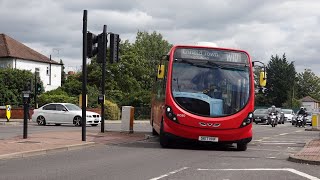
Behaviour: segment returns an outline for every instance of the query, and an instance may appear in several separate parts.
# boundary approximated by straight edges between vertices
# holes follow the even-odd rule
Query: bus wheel
[[[152,135],[156,135],[155,136],[159,135],[155,129],[153,127],[152,130]]]
[[[156,135],[155,136],[159,135],[157,131],[153,128],[153,119],[152,121],[152,135]]]
[[[240,151],[246,151],[247,149],[247,143],[237,143],[237,150]]]
[[[161,122],[160,133],[160,145],[164,148],[168,148],[170,146],[170,142],[168,137],[166,135],[163,129],[163,121]]]

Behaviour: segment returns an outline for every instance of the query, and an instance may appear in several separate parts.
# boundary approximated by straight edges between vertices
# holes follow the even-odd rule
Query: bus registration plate
[[[198,140],[201,141],[217,142],[218,142],[218,137],[214,137],[204,136],[199,136]]]

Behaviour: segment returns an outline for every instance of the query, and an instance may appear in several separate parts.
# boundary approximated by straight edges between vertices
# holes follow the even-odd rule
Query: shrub
[[[106,100],[105,103],[105,118],[109,120],[116,120],[120,119],[120,110],[117,104],[114,103],[108,100]]]

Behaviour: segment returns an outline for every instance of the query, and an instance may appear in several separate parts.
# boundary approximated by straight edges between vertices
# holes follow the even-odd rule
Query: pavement
[[[23,139],[22,135],[11,138],[5,139],[0,139],[0,160],[4,159],[21,158],[38,155],[42,155],[59,152],[78,149],[90,147],[98,144],[102,144],[109,145],[116,144],[129,143],[145,139],[150,137],[151,133],[147,132],[138,132],[134,131],[133,133],[123,132],[119,129],[114,131],[105,131],[105,133],[95,130],[86,130],[86,141],[82,141],[82,134],[81,130],[52,132],[29,133],[27,139]],[[0,125],[8,126],[13,125],[23,125],[23,120],[19,119],[14,119],[9,122],[6,122],[6,119],[0,119]],[[112,123],[121,123],[121,121],[106,121],[107,124]],[[149,123],[149,121],[135,121],[134,124],[141,123]]]
[[[316,165],[320,165],[320,134],[319,132],[319,136],[307,142],[303,148],[298,152],[295,154],[291,154],[288,159],[290,161],[300,163],[311,164]],[[320,131],[320,128],[307,128],[304,130],[309,131]]]
[[[138,132],[130,133],[118,131],[106,131],[104,134],[96,131],[87,131],[86,141],[81,141],[81,131],[77,131],[59,132],[55,132],[33,133],[29,135],[27,139],[23,139],[20,135],[9,139],[0,140],[0,160],[3,159],[20,158],[37,155],[41,155],[58,152],[90,147],[99,144],[115,144],[128,143],[145,139],[150,137],[150,133],[142,132]],[[320,132],[318,137],[311,140],[298,152],[289,156],[288,160],[293,162],[311,164],[320,165]],[[6,119],[0,119],[0,125],[15,125],[23,123],[23,120],[12,120],[6,123]],[[134,121],[135,124],[140,123],[149,123],[149,121]],[[121,121],[104,121],[107,123],[121,123]],[[318,129],[306,129],[306,131],[315,130],[320,130]]]

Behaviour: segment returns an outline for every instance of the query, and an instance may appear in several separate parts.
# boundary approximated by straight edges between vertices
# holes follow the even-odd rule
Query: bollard
[[[122,109],[121,127],[121,131],[124,132],[134,133],[133,132],[133,128],[134,112],[134,107],[130,106],[123,106]]]
[[[6,116],[7,122],[9,122],[11,117],[11,106],[10,105],[6,105]]]
[[[320,114],[316,113],[317,114],[313,114],[312,117],[312,129],[314,130],[318,130],[319,128],[319,116]]]

